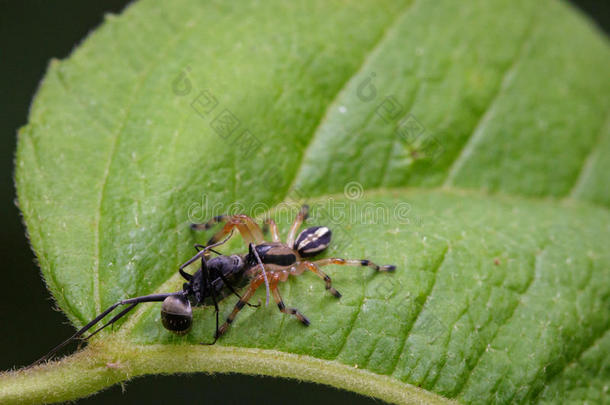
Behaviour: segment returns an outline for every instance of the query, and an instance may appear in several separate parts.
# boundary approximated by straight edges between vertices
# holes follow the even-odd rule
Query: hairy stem
[[[448,399],[391,378],[331,361],[322,360],[310,357],[269,350],[217,346],[163,345],[139,346],[110,338],[92,345],[72,356],[32,368],[0,373],[0,404],[19,404],[68,401],[90,395],[113,384],[146,374],[197,372],[236,372],[293,378],[325,384],[380,398],[392,403],[452,403]]]

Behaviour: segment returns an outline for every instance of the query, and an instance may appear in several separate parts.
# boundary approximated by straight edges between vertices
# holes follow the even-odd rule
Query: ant
[[[148,295],[122,300],[112,305],[76,332],[70,337],[55,347],[48,353],[29,366],[33,366],[47,360],[60,350],[71,342],[79,338],[119,306],[126,306],[123,310],[82,340],[88,340],[105,328],[113,324],[132,310],[140,303],[153,302],[162,302],[161,309],[161,314],[163,326],[170,331],[179,335],[187,334],[192,325],[192,306],[203,306],[213,304],[216,312],[216,328],[218,329],[219,317],[218,302],[227,296],[229,292],[241,297],[234,289],[233,284],[238,288],[248,283],[244,276],[244,256],[237,255],[225,256],[218,253],[213,248],[222,245],[232,236],[232,231],[225,239],[207,246],[196,244],[195,247],[198,253],[179,267],[179,273],[186,280],[181,291]],[[200,268],[192,275],[183,270],[198,259],[202,262]],[[220,256],[209,259],[209,250]],[[216,337],[211,344],[216,343]]]
[[[161,311],[163,327],[179,335],[187,334],[192,325],[192,306],[214,305],[216,317],[216,329],[213,342],[204,344],[213,344],[225,333],[237,314],[245,305],[254,306],[248,302],[259,287],[265,282],[268,297],[270,290],[280,311],[294,316],[307,327],[311,322],[295,308],[286,308],[277,287],[279,282],[285,282],[290,275],[298,276],[308,269],[325,281],[326,289],[337,298],[342,296],[332,285],[331,279],[318,267],[333,264],[371,267],[378,271],[395,271],[395,265],[379,266],[369,260],[357,260],[332,258],[310,261],[305,259],[323,252],[328,247],[332,234],[329,228],[322,226],[309,227],[296,236],[297,231],[308,216],[309,206],[303,205],[291,226],[286,243],[281,243],[277,224],[270,218],[264,222],[270,227],[272,242],[264,242],[262,229],[253,219],[243,214],[216,216],[206,223],[190,225],[195,230],[208,229],[219,222],[226,222],[223,228],[212,237],[205,246],[197,244],[198,253],[179,267],[179,273],[186,280],[181,291],[147,295],[119,301],[111,306],[33,364],[37,364],[48,359],[72,341],[79,338],[119,306],[127,307],[89,335],[83,340],[88,340],[103,329],[113,324],[141,303],[150,302],[162,302]],[[250,249],[247,254],[224,256],[212,249],[228,242],[236,228]],[[223,325],[219,327],[219,313],[218,302],[230,293],[240,298]],[[202,266],[192,275],[183,270],[198,259]],[[248,289],[242,297],[232,287],[240,288],[249,281]],[[210,251],[219,255],[210,259]]]

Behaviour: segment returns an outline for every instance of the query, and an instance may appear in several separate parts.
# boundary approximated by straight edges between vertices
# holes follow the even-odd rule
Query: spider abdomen
[[[294,244],[294,249],[297,250],[300,256],[305,257],[313,256],[321,252],[327,248],[330,243],[332,233],[330,229],[324,226],[318,226],[314,227],[311,227],[304,230],[299,234]]]

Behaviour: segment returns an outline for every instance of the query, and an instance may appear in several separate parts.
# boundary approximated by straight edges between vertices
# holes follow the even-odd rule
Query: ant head
[[[191,329],[192,323],[192,309],[191,304],[185,295],[172,295],[174,296],[169,296],[162,302],[161,310],[162,322],[165,328],[174,333],[181,335],[186,333]]]

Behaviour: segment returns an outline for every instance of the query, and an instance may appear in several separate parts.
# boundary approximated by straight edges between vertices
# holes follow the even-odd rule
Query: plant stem
[[[68,401],[87,396],[122,381],[146,374],[197,372],[235,372],[293,378],[325,384],[396,403],[452,403],[448,399],[389,377],[380,375],[332,361],[322,360],[310,357],[269,350],[217,346],[167,345],[156,345],[144,346],[129,344],[117,340],[107,339],[66,358],[31,368],[0,373],[0,404],[26,404]]]

